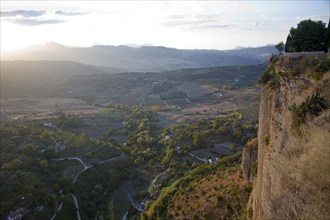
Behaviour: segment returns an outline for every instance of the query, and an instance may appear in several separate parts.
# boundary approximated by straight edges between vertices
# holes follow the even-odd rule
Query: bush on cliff
[[[323,110],[328,109],[327,103],[326,102],[324,98],[320,96],[321,95],[317,93],[312,95],[307,97],[307,98],[301,105],[297,106],[296,103],[295,103],[289,107],[290,112],[291,110],[292,119],[292,123],[291,125],[293,129],[301,135],[300,126],[301,124],[305,123],[307,116],[318,116]]]

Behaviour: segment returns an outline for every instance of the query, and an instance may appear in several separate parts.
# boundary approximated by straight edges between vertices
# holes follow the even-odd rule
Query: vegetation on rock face
[[[267,133],[264,137],[264,141],[266,145],[269,145],[270,139],[270,135],[268,134]]]
[[[294,103],[289,109],[291,111],[292,119],[292,123],[291,125],[294,130],[298,132],[298,134],[301,134],[299,128],[301,124],[305,123],[307,116],[317,116],[324,110],[328,108],[327,104],[324,98],[320,96],[321,95],[316,93],[312,95],[307,97],[307,98],[303,103],[298,106]]]
[[[268,66],[266,70],[263,75],[262,74],[257,82],[261,85],[268,85],[272,88],[278,88],[279,84],[280,77],[286,77],[290,79],[294,79],[297,75],[304,75],[312,78],[315,80],[320,80],[326,72],[330,71],[330,55],[315,55],[296,57],[287,57],[285,56],[273,55],[270,59]],[[280,71],[276,72],[276,67],[280,67]]]
[[[322,21],[314,21],[310,20],[304,20],[300,22],[296,28],[292,27],[286,41],[285,48],[285,52],[299,52],[322,51],[326,51],[326,35],[327,29]]]
[[[268,67],[264,73],[260,78],[258,82],[260,84],[264,85],[269,82],[269,81],[275,77],[275,74],[274,67],[275,66],[272,65],[268,66]]]
[[[327,71],[330,71],[330,58],[329,56],[325,56],[325,57],[319,59],[318,62],[313,69],[313,71],[311,75],[312,78],[316,80],[320,80]]]
[[[262,74],[258,81],[258,84],[263,85],[269,84],[271,88],[275,88],[278,87],[278,80],[276,76],[275,64],[279,58],[279,56],[273,55],[270,59],[270,61],[268,66],[263,75]]]
[[[301,74],[307,75],[316,80],[320,80],[326,72],[330,70],[330,57],[326,55],[321,55],[323,56],[308,56],[294,59],[290,59],[291,64],[288,68],[288,77],[293,78]]]
[[[173,219],[184,217],[190,219],[229,219],[241,218],[251,216],[251,213],[245,213],[245,206],[252,188],[250,184],[244,181],[238,165],[240,163],[241,153],[236,154],[218,161],[215,165],[205,164],[199,166],[176,181],[169,186],[164,188],[159,196],[151,205],[147,211],[143,214],[141,219],[155,219],[160,218]]]

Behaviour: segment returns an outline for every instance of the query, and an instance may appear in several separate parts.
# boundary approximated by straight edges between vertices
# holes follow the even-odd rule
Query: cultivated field
[[[77,115],[82,114],[88,114],[97,113],[99,110],[99,108],[78,99],[68,98],[15,98],[11,99],[0,99],[1,109],[1,120],[6,121],[11,121],[16,120],[24,121],[37,120],[49,118],[58,116],[60,114],[58,113],[73,114]]]

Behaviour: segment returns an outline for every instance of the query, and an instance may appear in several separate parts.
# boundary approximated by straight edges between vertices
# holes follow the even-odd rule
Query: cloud
[[[45,14],[47,12],[43,11],[29,10],[14,10],[12,11],[1,11],[1,17],[14,17],[18,16],[25,17],[37,17]]]
[[[75,12],[67,12],[61,11],[59,10],[54,12],[48,13],[46,11],[24,10],[15,10],[11,11],[2,11],[1,14],[1,19],[4,21],[10,22],[16,24],[26,26],[34,26],[45,25],[61,23],[66,22],[66,20],[58,19],[61,16],[75,16],[84,14],[85,13]]]
[[[160,25],[167,27],[178,27],[184,29],[191,29],[189,30],[198,29],[223,29],[236,27],[233,23],[228,21],[228,17],[227,14],[223,13],[217,13],[215,14],[201,14],[173,15],[166,17],[165,20],[160,23]]]
[[[15,19],[5,19],[5,21],[11,22],[17,24],[27,26],[36,26],[41,25],[54,24],[66,22],[62,20],[51,19],[47,20],[36,19],[18,18]]]
[[[55,11],[56,16],[57,15],[68,16],[74,16],[83,15],[87,13],[75,12],[66,12],[59,10]]]
[[[328,21],[329,17],[328,15],[313,15],[309,16],[298,16],[294,19],[297,20],[306,20],[310,19],[316,21],[320,20],[324,21]]]
[[[268,24],[264,22],[252,22],[252,26],[264,26]]]

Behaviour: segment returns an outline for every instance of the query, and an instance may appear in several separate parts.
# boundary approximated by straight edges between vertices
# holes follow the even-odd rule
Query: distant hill
[[[32,95],[40,94],[40,91],[49,92],[50,95],[53,89],[61,82],[64,80],[77,75],[92,75],[106,73],[115,73],[124,71],[120,69],[107,67],[97,67],[69,61],[1,61],[1,97],[13,96]]]
[[[68,61],[1,61],[1,98],[30,97],[81,97],[81,95],[92,98],[102,103],[116,100],[116,103],[124,103],[127,101],[137,103],[136,97],[141,97],[152,92],[154,84],[168,82],[173,85],[171,89],[175,90],[177,85],[184,83],[192,83],[197,86],[208,85],[221,85],[231,87],[253,86],[261,74],[264,72],[265,64],[253,65],[245,65],[227,66],[189,69],[185,69],[163,72],[126,72],[114,73],[117,69],[103,67],[99,67]],[[130,94],[134,97],[132,101]]]
[[[81,48],[77,47],[71,48],[55,43],[48,43],[42,46],[38,46],[27,50],[3,54],[2,59],[5,60],[65,60],[83,63],[88,65],[101,66],[109,66],[132,71],[164,71],[181,69],[186,68],[196,68],[220,66],[256,64],[266,61],[272,53],[276,53],[274,46],[268,46],[253,48],[244,48],[232,50],[185,50],[155,46],[130,47],[128,46],[104,46],[98,45],[87,48]]]

